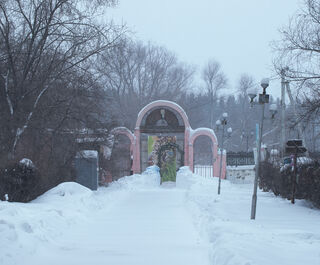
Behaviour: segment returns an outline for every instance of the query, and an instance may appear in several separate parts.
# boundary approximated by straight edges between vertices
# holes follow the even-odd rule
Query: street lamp
[[[262,136],[263,126],[264,116],[264,112],[265,110],[264,105],[269,103],[269,94],[266,93],[266,89],[269,85],[269,80],[268,78],[264,78],[261,82],[261,86],[263,90],[262,94],[259,94],[258,101],[259,102],[255,102],[254,99],[257,95],[254,93],[249,93],[248,95],[250,99],[251,107],[255,104],[259,104],[260,105],[262,110],[261,113],[261,120],[259,126],[259,133],[257,147],[257,158],[255,172],[254,187],[252,199],[251,214],[251,219],[255,219],[256,214],[257,196],[257,192],[258,182],[260,171],[261,149]],[[273,118],[276,113],[276,105],[275,107],[273,103],[269,109],[271,113]]]
[[[228,115],[226,112],[222,114],[222,118],[217,120],[216,123],[217,130],[222,129],[221,145],[220,154],[220,158],[219,175],[218,194],[219,196],[221,189],[221,181],[222,167],[223,149],[225,133],[225,126],[227,125],[227,121]],[[228,136],[230,136],[232,132],[232,128],[230,126],[227,130]]]

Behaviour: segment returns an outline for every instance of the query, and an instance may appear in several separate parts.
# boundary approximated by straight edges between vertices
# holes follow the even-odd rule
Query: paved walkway
[[[117,206],[108,211],[99,211],[91,218],[89,223],[84,223],[80,226],[76,226],[57,240],[50,250],[47,244],[31,264],[64,265],[98,265],[102,264],[119,265],[204,265],[209,265],[208,246],[201,241],[193,225],[191,218],[184,205],[184,191],[173,188],[158,188],[153,190],[133,191],[124,199],[118,202]]]

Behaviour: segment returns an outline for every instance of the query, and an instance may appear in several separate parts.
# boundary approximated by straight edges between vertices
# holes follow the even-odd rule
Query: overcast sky
[[[301,5],[301,0],[199,0],[195,1],[187,0],[120,0],[118,5],[109,15],[113,16],[117,22],[125,22],[130,29],[135,32],[135,36],[139,39],[161,45],[174,52],[180,60],[196,66],[199,70],[210,58],[214,58],[221,63],[223,69],[229,80],[229,87],[234,90],[241,74],[246,73],[251,74],[259,83],[262,77],[271,77],[272,51],[270,47],[270,42],[279,38],[278,28],[287,24],[289,19]],[[270,85],[269,93],[279,97],[279,81],[273,81]]]

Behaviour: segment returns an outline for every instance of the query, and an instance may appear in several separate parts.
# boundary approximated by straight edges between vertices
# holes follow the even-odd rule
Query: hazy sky
[[[180,60],[196,66],[199,71],[209,58],[213,58],[220,62],[225,73],[229,80],[229,85],[234,91],[241,73],[250,73],[259,83],[262,77],[271,77],[272,52],[270,46],[270,42],[279,38],[278,30],[282,25],[286,25],[289,19],[301,5],[301,0],[199,0],[195,1],[187,0],[120,0],[119,6],[110,12],[117,22],[125,22],[139,40],[150,41],[155,44],[163,45],[168,49],[176,54]],[[270,85],[269,93],[279,97],[279,81],[273,81]]]

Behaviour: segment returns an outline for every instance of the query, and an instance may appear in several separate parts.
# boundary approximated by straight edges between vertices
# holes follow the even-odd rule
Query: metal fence
[[[194,173],[204,177],[212,177],[213,175],[213,166],[207,165],[195,165],[194,168]]]
[[[250,165],[254,165],[254,157],[253,152],[242,152],[236,153],[232,152],[228,152],[227,155],[227,165],[229,166],[233,166]]]

